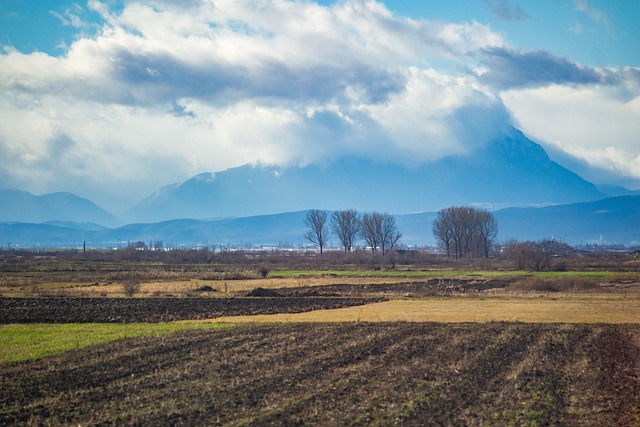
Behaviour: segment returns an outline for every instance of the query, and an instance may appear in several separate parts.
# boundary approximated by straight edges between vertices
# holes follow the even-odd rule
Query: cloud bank
[[[0,178],[4,186],[22,188],[37,192],[64,190],[105,201],[107,207],[134,202],[164,184],[183,180],[202,171],[216,171],[250,162],[290,165],[327,161],[344,154],[358,154],[404,162],[422,162],[469,151],[494,137],[503,127],[515,121],[526,132],[598,167],[614,169],[640,183],[638,131],[626,125],[638,121],[639,72],[635,69],[592,69],[545,52],[519,52],[500,34],[479,22],[452,23],[412,19],[392,14],[382,3],[362,0],[343,1],[327,7],[310,2],[275,0],[244,0],[175,2],[158,0],[131,1],[118,11],[96,0],[89,1],[86,7],[102,16],[103,23],[93,36],[81,34],[59,57],[41,53],[25,54],[5,45],[0,61]],[[505,19],[526,19],[525,13],[506,2],[488,2]],[[583,118],[598,116],[605,104],[612,134],[592,133],[595,124]],[[79,13],[61,17],[82,29]],[[548,125],[550,105],[554,105],[553,126]],[[605,149],[600,138],[611,139]]]

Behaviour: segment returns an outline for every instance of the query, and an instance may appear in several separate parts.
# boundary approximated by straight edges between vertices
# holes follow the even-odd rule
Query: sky
[[[409,164],[428,162],[448,155],[465,154],[496,138],[512,125],[545,148],[552,158],[595,183],[640,189],[640,25],[640,2],[636,0],[459,0],[439,1],[137,0],[54,1],[0,0],[0,187],[26,190],[36,194],[69,190],[118,214],[161,187],[206,172],[215,172],[248,163],[290,166],[329,162],[345,154]]]

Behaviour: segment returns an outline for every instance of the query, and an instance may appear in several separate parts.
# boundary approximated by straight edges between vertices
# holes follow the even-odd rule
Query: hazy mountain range
[[[81,247],[84,241],[90,247],[123,247],[130,243],[141,241],[152,247],[161,242],[164,247],[187,247],[238,248],[267,246],[298,247],[310,245],[303,237],[305,229],[303,221],[306,211],[279,214],[215,220],[180,219],[154,223],[131,224],[113,229],[86,223],[53,222],[42,224],[0,223],[0,242],[5,245],[14,245],[18,243],[23,247]],[[552,238],[572,244],[583,244],[589,242],[640,244],[640,196],[621,196],[591,202],[552,206],[541,208],[506,208],[494,212],[499,226],[499,240],[504,241],[514,238],[520,240],[536,240]],[[431,230],[435,212],[396,215],[397,226],[403,234],[401,243],[411,246],[431,245],[435,243]],[[333,238],[333,245],[338,246],[338,240]]]
[[[404,235],[402,242],[408,245],[432,244],[431,222],[437,210],[446,206],[465,204],[508,208],[496,210],[501,239],[537,239],[554,237],[573,244],[589,240],[626,243],[640,241],[640,197],[625,189],[617,187],[597,187],[550,159],[542,147],[528,139],[518,130],[510,129],[506,134],[471,153],[413,166],[347,156],[328,164],[285,168],[260,165],[247,165],[216,173],[200,174],[182,183],[164,187],[135,206],[124,217],[128,225],[88,200],[69,193],[55,193],[38,196],[15,190],[0,190],[0,243],[8,245],[77,246],[86,240],[89,245],[116,247],[134,241],[192,246],[305,245],[303,219],[306,210],[312,208],[329,210],[353,208],[363,211],[386,211],[396,215],[398,226]]]
[[[36,196],[25,191],[13,190],[0,190],[0,221],[9,222],[39,223],[51,221],[92,222],[108,226],[115,226],[123,224],[120,220],[110,213],[95,204],[89,200],[70,193],[52,193]]]
[[[593,185],[550,159],[541,146],[529,140],[519,131],[512,128],[508,134],[467,155],[449,156],[437,161],[413,166],[353,157],[345,157],[324,166],[320,165],[283,168],[271,166],[247,165],[216,173],[202,173],[182,183],[165,187],[135,206],[127,215],[130,220],[141,222],[158,221],[179,218],[208,218],[245,216],[278,213],[316,208],[331,210],[353,208],[365,211],[379,210],[399,214],[437,210],[446,206],[461,204],[487,204],[503,206],[552,204],[596,200],[607,196]]]

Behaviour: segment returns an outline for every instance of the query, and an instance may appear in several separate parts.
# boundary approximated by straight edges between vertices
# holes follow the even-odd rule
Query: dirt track
[[[229,315],[246,315],[288,313],[296,313],[314,310],[342,308],[374,302],[381,299],[293,297],[295,298],[0,298],[0,323],[71,323],[104,322],[115,323],[138,322],[153,322],[183,320],[198,320]]]
[[[495,323],[491,324],[351,324],[246,326],[221,330],[183,332],[168,336],[131,339],[30,362],[0,366],[0,424],[201,425],[346,425],[398,424],[407,425],[637,425],[640,418],[640,325],[554,325]]]

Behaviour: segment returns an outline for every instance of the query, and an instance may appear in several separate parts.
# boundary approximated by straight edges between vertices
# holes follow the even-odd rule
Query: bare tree
[[[552,256],[565,256],[575,252],[573,248],[567,244],[563,242],[558,241],[554,239],[545,239],[539,242],[538,241],[538,246],[547,253]]]
[[[454,237],[453,222],[450,217],[450,207],[439,211],[433,223],[432,229],[434,237],[435,237],[439,245],[446,253],[448,257],[450,257],[454,248]]]
[[[505,257],[509,260],[515,264],[516,269],[521,270],[525,270],[527,262],[528,254],[530,248],[531,242],[520,242],[513,240],[508,242],[505,248]]]
[[[394,216],[387,213],[372,212],[371,214],[367,213],[363,214],[360,223],[360,234],[367,244],[374,252],[380,249],[383,257],[387,250],[394,248],[402,235],[397,229]]]
[[[402,236],[402,233],[399,232],[396,225],[395,217],[388,213],[384,213],[380,215],[381,217],[381,228],[380,243],[383,257],[387,250],[393,250]]]
[[[350,209],[348,210],[336,211],[332,214],[331,221],[331,227],[333,231],[340,240],[345,252],[347,252],[351,250],[360,230],[360,219],[357,210]]]
[[[468,256],[481,256],[488,257],[498,231],[497,223],[493,215],[488,211],[467,206],[445,208],[439,211],[433,224],[432,231],[441,248],[445,250],[448,256],[452,255],[456,258]]]
[[[319,210],[314,209],[307,212],[304,221],[305,226],[308,228],[304,235],[309,241],[318,245],[320,250],[320,254],[322,255],[324,247],[327,241],[328,236],[327,221],[327,213]]]
[[[534,271],[541,271],[545,269],[549,266],[550,260],[550,254],[544,251],[539,244],[532,244],[532,250],[528,254],[529,268]]]
[[[476,218],[478,242],[479,249],[483,254],[487,259],[498,233],[498,226],[494,216],[489,211],[483,210],[478,210],[476,213]]]
[[[541,271],[549,266],[550,257],[550,253],[545,250],[544,242],[537,242],[528,241],[522,242],[512,241],[507,244],[505,251],[506,258],[513,262],[518,270],[523,270],[527,269],[535,271]]]
[[[381,234],[382,226],[382,215],[376,212],[370,213],[363,213],[360,225],[360,234],[370,248],[374,253],[382,244],[381,240],[382,238]]]

